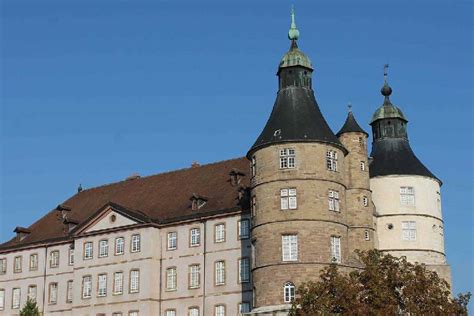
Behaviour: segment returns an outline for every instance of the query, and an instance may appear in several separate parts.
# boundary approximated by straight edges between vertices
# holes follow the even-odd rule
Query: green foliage
[[[37,306],[36,301],[29,298],[28,298],[26,303],[20,312],[20,316],[40,316],[40,313]]]
[[[449,284],[434,272],[426,269],[424,265],[409,263],[405,257],[397,258],[376,250],[365,251],[357,251],[358,257],[365,268],[348,273],[340,273],[337,265],[333,264],[321,271],[319,282],[309,281],[301,285],[297,292],[298,296],[293,305],[290,316],[336,315],[467,315],[467,307],[471,294],[461,294],[456,298],[451,298]]]

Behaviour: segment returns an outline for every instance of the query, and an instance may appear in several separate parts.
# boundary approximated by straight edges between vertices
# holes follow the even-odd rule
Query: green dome
[[[301,66],[313,70],[311,62],[309,58],[301,51],[297,47],[295,42],[294,41],[295,45],[292,45],[291,49],[284,55],[279,65],[280,70],[282,68],[297,66]]]
[[[381,119],[392,118],[398,118],[407,121],[403,113],[400,109],[389,102],[384,102],[384,104],[376,110],[372,117],[371,123],[372,123],[377,120]]]

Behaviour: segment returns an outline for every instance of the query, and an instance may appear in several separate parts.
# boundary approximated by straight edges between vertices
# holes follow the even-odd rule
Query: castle
[[[406,116],[390,100],[392,92],[386,77],[382,89],[383,103],[375,112],[371,121],[373,139],[371,156],[367,151],[368,133],[361,128],[351,111],[339,132],[333,133],[320,111],[312,89],[312,65],[309,58],[297,46],[299,35],[293,12],[289,36],[292,45],[280,62],[277,73],[279,88],[273,110],[263,130],[245,157],[163,173],[146,177],[132,176],[123,181],[85,190],[79,188],[77,193],[27,228],[17,226],[14,238],[0,245],[0,315],[17,315],[28,298],[35,299],[43,315],[136,316],[141,315],[188,316],[211,315],[286,315],[295,296],[295,290],[302,282],[317,278],[321,269],[333,261],[346,271],[361,268],[353,250],[375,248],[425,264],[450,282],[450,270],[445,257],[440,191],[441,181],[427,169],[412,151],[408,140]]]

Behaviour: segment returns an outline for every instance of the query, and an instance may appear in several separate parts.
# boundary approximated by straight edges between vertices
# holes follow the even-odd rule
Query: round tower
[[[378,241],[380,250],[388,252],[396,256],[406,256],[409,261],[423,263],[432,269],[449,282],[451,279],[449,266],[446,261],[444,246],[444,232],[441,208],[441,181],[427,169],[414,153],[410,146],[407,133],[407,119],[399,108],[393,105],[390,100],[392,89],[387,82],[387,75],[385,71],[385,83],[381,90],[384,100],[383,105],[377,109],[372,118],[371,124],[373,133],[372,160],[370,167],[370,185],[373,192],[373,200],[376,208]]]
[[[278,68],[279,88],[274,106],[266,125],[247,155],[251,162],[252,235],[252,247],[253,255],[252,274],[254,285],[254,304],[253,314],[270,313],[274,315],[286,315],[295,296],[295,288],[305,281],[317,279],[322,268],[333,262],[339,263],[343,269],[348,266],[348,228],[346,207],[345,158],[347,151],[331,130],[320,111],[312,89],[312,78],[313,68],[309,58],[298,48],[297,42],[299,35],[292,12],[292,20],[289,36],[291,43],[290,49],[283,57]]]

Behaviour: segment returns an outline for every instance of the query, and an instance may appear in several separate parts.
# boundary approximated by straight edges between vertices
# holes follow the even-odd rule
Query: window
[[[19,288],[13,288],[12,291],[12,309],[16,309],[20,308],[21,293],[21,289]]]
[[[169,291],[176,290],[177,286],[177,272],[176,267],[171,267],[166,270],[166,289]]]
[[[4,310],[5,306],[5,291],[4,289],[0,289],[0,310]]]
[[[14,258],[14,272],[17,273],[21,272],[22,270],[22,257],[20,256],[18,256]]]
[[[295,287],[293,283],[289,282],[288,282],[284,284],[284,302],[287,303],[291,303],[295,298]]]
[[[84,276],[82,282],[82,298],[90,298],[92,294],[92,277],[90,276]]]
[[[68,280],[67,283],[66,301],[68,303],[72,303],[73,299],[73,280]]]
[[[250,237],[250,221],[247,219],[243,219],[238,222],[238,235],[239,239],[246,239]]]
[[[365,139],[363,137],[359,137],[358,141],[361,148],[365,148]]]
[[[199,288],[200,284],[200,265],[196,264],[189,266],[189,288]]]
[[[139,316],[139,312],[137,311],[129,311],[129,316]]]
[[[7,260],[6,258],[2,258],[1,260],[0,258],[0,274],[4,274],[6,273],[7,265]]]
[[[441,196],[439,191],[436,191],[437,199],[437,208],[439,213],[441,213],[442,206],[441,203]]]
[[[251,281],[250,280],[250,265],[249,258],[242,258],[238,260],[239,278],[239,283],[243,283]]]
[[[401,205],[410,206],[414,206],[415,204],[415,195],[414,188],[412,187],[400,187],[400,201]]]
[[[38,254],[31,254],[30,257],[29,263],[29,267],[30,271],[37,270],[38,268]]]
[[[326,156],[326,162],[327,170],[332,171],[337,171],[337,153],[336,151],[328,150]]]
[[[59,251],[57,250],[50,252],[50,268],[57,268],[59,265]]]
[[[49,304],[55,304],[57,303],[58,283],[53,282],[55,283],[49,283]]]
[[[112,313],[112,316],[122,316],[124,315],[120,312],[116,312]]]
[[[107,275],[105,274],[99,274],[98,277],[98,281],[97,296],[102,297],[102,296],[106,296],[107,290]]]
[[[131,270],[130,273],[130,285],[129,292],[132,293],[138,293],[139,291],[140,275],[140,271],[138,270]]]
[[[35,285],[31,285],[27,287],[29,288],[28,289],[27,294],[28,299],[37,301],[36,300],[37,296],[37,286]]]
[[[251,209],[251,213],[252,217],[256,215],[256,196],[252,196],[251,201],[251,206],[250,204]]]
[[[225,276],[226,278],[225,271],[225,262],[223,261],[219,261],[215,262],[215,285],[224,285],[225,283]]]
[[[215,227],[215,241],[216,243],[225,242],[225,224],[221,223],[222,224],[216,224]]]
[[[340,242],[341,238],[337,236],[331,236],[331,241],[330,239],[331,247],[331,257],[332,261],[337,263],[341,263],[341,247]]]
[[[124,237],[117,237],[115,240],[115,255],[123,255],[124,253],[125,245],[125,241]]]
[[[176,310],[172,309],[173,310],[166,310],[165,315],[166,316],[176,316]]]
[[[256,248],[257,240],[255,239],[251,241],[251,251],[252,263],[252,267],[255,268],[257,264],[256,258],[257,256],[257,250]]]
[[[254,156],[252,156],[251,163],[251,171],[252,177],[255,177],[256,175],[256,157]]]
[[[177,232],[169,232],[167,235],[167,249],[169,250],[173,250],[177,249]]]
[[[366,207],[368,206],[368,198],[365,196],[363,196],[363,206]]]
[[[188,316],[199,316],[199,308],[197,307],[190,307],[188,310]]]
[[[408,241],[415,241],[416,239],[416,222],[414,221],[403,221],[402,224],[402,236],[403,240]]]
[[[250,311],[250,303],[248,302],[241,302],[243,303],[239,303],[238,307],[238,311],[241,313],[249,313]]]
[[[295,168],[295,150],[290,148],[280,149],[280,169],[291,169]]]
[[[200,229],[198,228],[194,228],[190,229],[190,246],[192,247],[196,247],[200,245]]]
[[[108,240],[100,240],[99,243],[99,258],[103,257],[107,257],[108,255]]]
[[[91,242],[85,242],[84,245],[84,250],[83,259],[85,260],[92,259],[93,253],[93,243]]]
[[[360,169],[361,171],[365,171],[366,170],[366,166],[364,161],[361,161],[360,164]]]
[[[215,311],[214,316],[225,316],[225,306],[223,305],[216,305],[215,307]]]
[[[295,188],[288,188],[286,189],[281,189],[280,192],[281,206],[281,210],[296,209],[297,207],[297,192]]]
[[[282,238],[282,260],[285,261],[297,261],[298,259],[298,240],[297,235],[283,235]]]
[[[69,265],[73,265],[74,263],[74,248],[71,248],[67,251],[69,251],[68,254],[68,263]]]
[[[123,272],[115,272],[114,275],[113,294],[118,295],[123,293]]]
[[[365,230],[364,233],[364,237],[366,241],[369,241],[370,239],[370,235],[369,230]]]
[[[329,210],[339,212],[340,210],[339,196],[339,192],[338,191],[330,190],[328,192],[328,196]]]
[[[141,239],[139,234],[133,234],[131,238],[131,252],[133,253],[142,251],[141,250]]]

